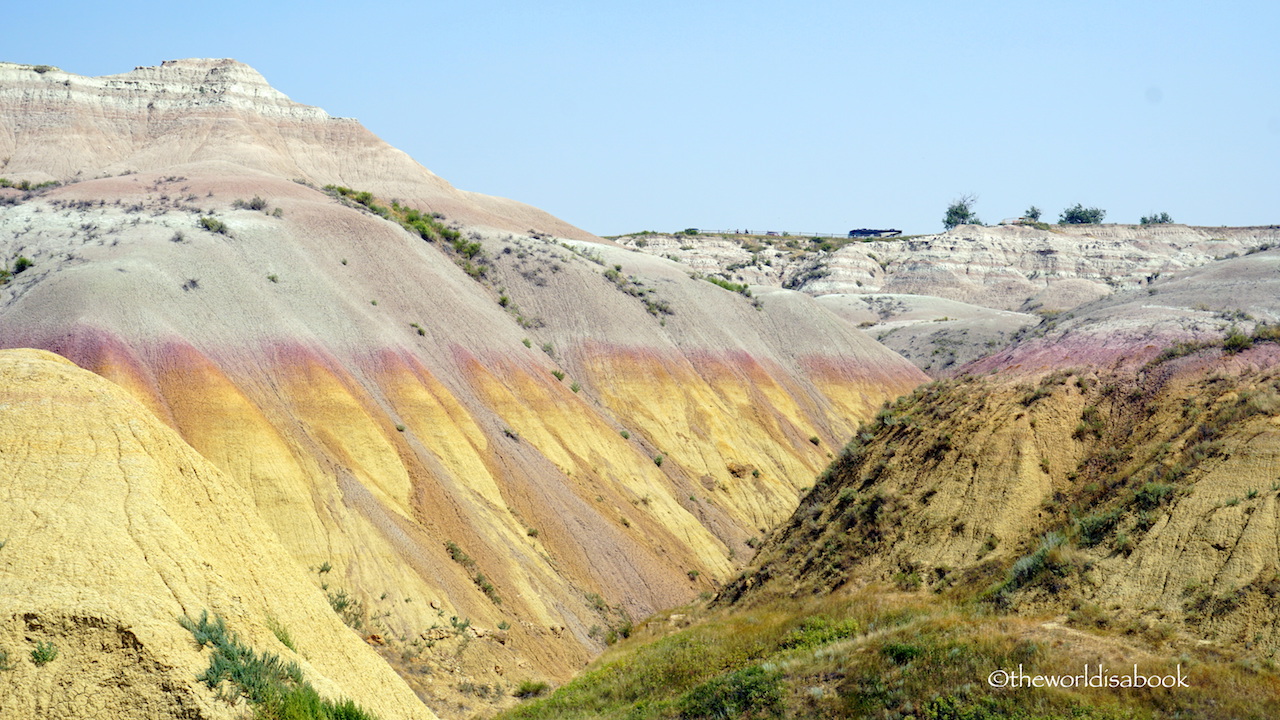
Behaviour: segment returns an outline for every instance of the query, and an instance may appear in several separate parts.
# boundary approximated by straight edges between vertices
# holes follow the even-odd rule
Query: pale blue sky
[[[837,233],[856,227],[896,227],[913,233],[938,231],[947,202],[964,193],[978,194],[977,213],[990,224],[1037,204],[1050,220],[1075,202],[1107,209],[1107,221],[1136,222],[1141,215],[1164,210],[1183,223],[1242,225],[1280,222],[1280,2],[1118,2],[667,2],[557,1],[275,3],[232,1],[190,5],[169,3],[21,3],[6,9],[0,60],[54,65],[84,75],[112,74],[181,57],[232,57],[251,64],[294,100],[357,119],[457,187],[529,202],[597,234],[695,227]]]

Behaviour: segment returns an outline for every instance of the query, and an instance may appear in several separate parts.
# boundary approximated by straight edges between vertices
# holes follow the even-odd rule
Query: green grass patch
[[[40,641],[30,653],[32,661],[36,666],[42,666],[47,664],[57,658],[59,652],[55,645],[50,641]]]
[[[254,707],[254,718],[289,720],[376,720],[375,716],[361,708],[350,700],[335,701],[324,698],[305,680],[297,663],[283,661],[275,654],[257,651],[243,643],[235,634],[229,631],[220,617],[211,617],[203,610],[200,619],[196,620],[184,616],[177,621],[191,633],[200,649],[211,648],[208,668],[196,678],[230,704],[242,698]]]
[[[267,626],[280,642],[291,651],[298,652],[297,648],[287,627],[272,615],[268,614],[265,619]]]

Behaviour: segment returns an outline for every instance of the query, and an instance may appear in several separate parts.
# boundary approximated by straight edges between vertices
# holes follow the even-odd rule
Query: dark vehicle
[[[848,238],[857,238],[878,237],[882,238],[895,237],[901,235],[901,230],[893,229],[869,229],[863,228],[849,231]]]

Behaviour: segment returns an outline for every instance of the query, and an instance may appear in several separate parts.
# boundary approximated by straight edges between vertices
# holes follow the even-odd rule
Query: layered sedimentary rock
[[[951,375],[967,362],[1001,348],[1038,321],[1118,294],[1168,282],[1199,268],[1280,245],[1280,226],[1230,228],[1175,225],[1094,225],[977,227],[965,225],[942,234],[868,242],[798,237],[645,235],[619,237],[621,244],[682,262],[700,273],[755,285],[783,286],[811,294],[935,377]]]
[[[49,349],[115,382],[210,462],[259,515],[298,572],[333,598],[354,597],[345,619],[405,673],[416,691],[445,713],[466,714],[482,701],[458,687],[492,686],[500,698],[519,680],[565,677],[629,621],[716,587],[750,553],[748,542],[791,512],[798,495],[850,433],[884,401],[916,386],[924,375],[803,294],[780,290],[749,299],[693,277],[677,263],[617,248],[522,205],[457,191],[351,122],[284,99],[247,67],[227,61],[180,61],[107,78],[85,78],[13,65],[0,66],[0,149],[11,184],[65,183],[38,191],[0,190],[11,203],[0,208],[0,258],[31,263],[0,288],[0,345]],[[441,214],[427,240],[404,223],[406,208]],[[331,183],[369,192],[361,204],[319,186]]]
[[[1062,311],[1119,291],[1143,287],[1154,279],[1280,244],[1280,226],[1248,227],[1200,227],[1173,224],[1167,225],[1059,225],[1041,229],[1029,226],[960,226],[942,234],[845,244],[826,252],[820,238],[640,235],[617,238],[623,245],[679,261],[704,274],[718,274],[736,282],[791,287],[812,295],[888,293],[938,297],[995,309],[1021,311]]]
[[[1257,659],[1270,657],[1280,646],[1275,598],[1280,595],[1280,337],[1276,329],[1280,253],[1271,249],[1219,262],[1078,308],[1029,332],[1012,346],[966,367],[964,375],[926,385],[882,412],[850,443],[793,515],[765,544],[753,570],[731,584],[727,599],[829,592],[838,587],[880,582],[980,600],[995,608],[1036,617],[1057,615],[1084,629],[1121,628],[1157,646],[1176,637]]]
[[[40,181],[82,179],[133,172],[194,172],[196,168],[230,179],[254,170],[278,178],[340,184],[365,189],[473,224],[523,232],[531,229],[566,237],[591,237],[587,233],[524,203],[459,190],[372,134],[354,119],[332,117],[319,108],[298,104],[268,84],[261,74],[247,65],[228,59],[184,59],[104,77],[84,77],[48,67],[0,62],[0,176]]]
[[[241,483],[211,464],[123,389],[48,352],[31,350],[0,350],[0,498],[0,644],[7,666],[0,674],[0,716],[56,718],[230,718],[238,715],[195,679],[210,662],[178,620],[207,612],[220,617],[247,644],[301,665],[307,681],[332,700],[350,698],[383,717],[434,718],[396,674],[333,613],[318,584],[289,555]],[[285,627],[297,651],[284,646],[268,626]],[[51,660],[36,662],[32,653],[43,648]]]

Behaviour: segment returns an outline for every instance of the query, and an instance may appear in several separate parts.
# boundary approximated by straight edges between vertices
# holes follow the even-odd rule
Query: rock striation
[[[1072,225],[1064,226],[961,226],[942,234],[889,240],[847,243],[821,238],[737,236],[701,236],[645,234],[618,238],[619,243],[684,263],[696,272],[736,282],[795,289],[818,298],[935,377],[953,374],[965,363],[991,353],[1039,321],[1118,293],[1145,290],[1160,279],[1167,281],[1198,268],[1280,245],[1280,226],[1232,228],[1173,225]]]
[[[86,179],[129,172],[160,171],[190,175],[199,170],[231,177],[254,171],[280,178],[358,187],[475,225],[522,232],[532,229],[565,237],[592,238],[590,234],[522,203],[458,190],[370,132],[354,119],[331,117],[321,109],[294,102],[273,87],[253,68],[230,59],[183,59],[107,77],[84,77],[44,67],[0,62],[0,176],[37,181]]]
[[[0,675],[0,716],[52,718],[227,718],[239,716],[195,679],[209,663],[177,619],[214,612],[251,645],[299,664],[312,685],[332,700],[350,698],[383,717],[433,718],[401,679],[332,612],[317,582],[295,563],[241,485],[205,459],[123,389],[48,352],[31,350],[0,350],[0,504],[0,649],[9,665]],[[269,621],[287,629],[298,651],[285,647],[269,628]],[[51,661],[35,663],[32,652],[44,646],[53,648]]]
[[[802,293],[778,289],[750,299],[691,276],[678,263],[617,247],[517,203],[457,191],[353,122],[293,103],[234,61],[192,60],[96,79],[14,65],[0,66],[0,175],[29,185],[58,179],[60,187],[0,190],[0,260],[29,263],[0,287],[0,346],[54,351],[117,384],[220,472],[234,502],[246,501],[286,553],[279,575],[320,586],[350,627],[371,643],[441,715],[463,716],[511,699],[510,688],[525,679],[564,679],[632,620],[716,588],[750,554],[750,543],[792,510],[801,491],[874,408],[927,379],[920,371]],[[217,606],[240,619],[260,610],[231,600]],[[414,231],[408,209],[432,218],[434,230]],[[101,592],[132,586],[123,572],[101,583]],[[481,695],[458,688],[495,688]]]

